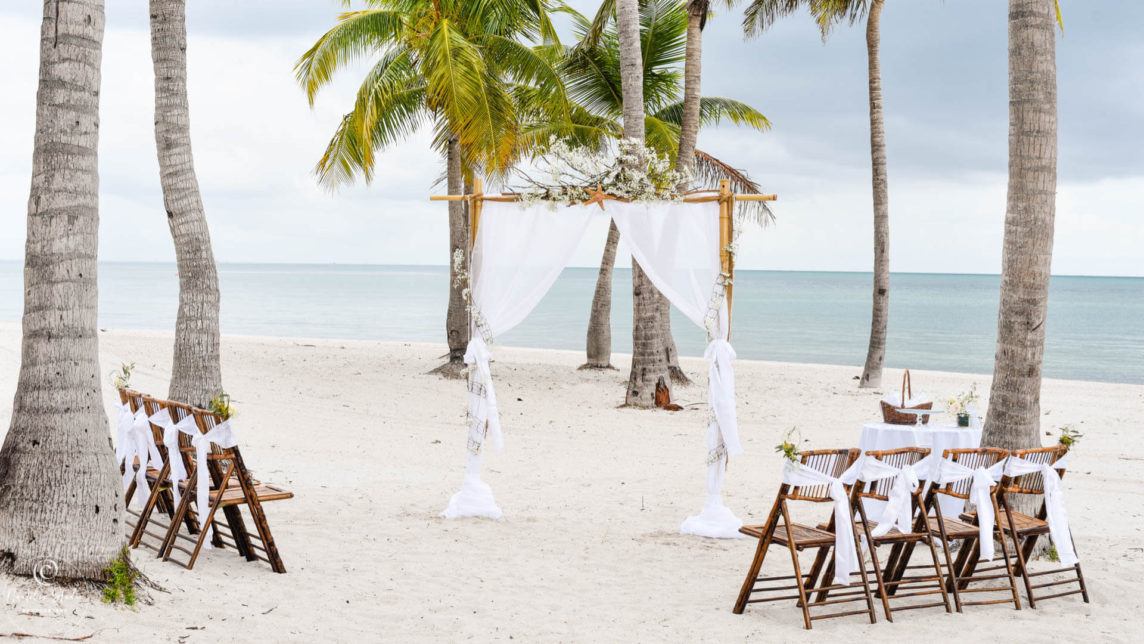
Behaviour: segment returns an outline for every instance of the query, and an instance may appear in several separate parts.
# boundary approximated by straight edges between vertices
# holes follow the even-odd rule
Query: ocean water
[[[219,266],[222,295],[221,328],[226,334],[443,342],[448,276],[446,267],[345,265],[225,264]],[[869,273],[737,271],[734,298],[732,341],[740,358],[849,365],[860,371],[869,334],[871,277]],[[886,366],[926,369],[988,374],[992,372],[1000,278],[994,275],[894,274],[891,279],[891,304]],[[1051,283],[1044,370],[1047,377],[1144,384],[1144,278],[1054,276]],[[100,325],[106,328],[172,330],[177,310],[177,280],[174,264],[104,263],[100,265]],[[527,321],[497,340],[504,345],[582,350],[597,269],[569,267]],[[620,268],[615,273],[613,311],[613,351],[627,353],[631,346],[631,272]],[[19,322],[22,311],[22,264],[0,261],[0,321]],[[704,346],[704,332],[676,313],[672,328],[681,354],[701,356]]]

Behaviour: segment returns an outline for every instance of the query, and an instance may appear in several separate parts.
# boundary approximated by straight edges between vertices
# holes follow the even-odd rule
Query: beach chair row
[[[156,552],[158,557],[192,569],[203,547],[230,548],[249,561],[265,561],[277,574],[286,572],[263,508],[263,503],[292,498],[294,494],[276,485],[261,482],[251,477],[229,424],[214,412],[171,401],[163,400],[129,389],[120,389],[121,414],[119,443],[135,443],[131,458],[122,458],[121,467],[124,477],[129,547],[136,548],[141,545]],[[124,430],[125,418],[128,427],[133,423],[134,433]]]
[[[946,449],[939,460],[926,448],[915,447],[862,453],[857,449],[802,451],[797,462],[786,462],[782,484],[765,524],[743,527],[740,532],[758,538],[758,546],[733,611],[740,615],[751,602],[795,601],[809,630],[814,620],[864,614],[875,624],[877,601],[890,622],[895,610],[943,608],[948,612],[982,604],[1011,604],[1021,610],[1016,576],[1022,578],[1029,607],[1035,608],[1037,601],[1076,594],[1090,601],[1064,513],[1060,485],[1067,445],[1011,451],[996,448]],[[811,526],[791,520],[792,502],[834,505],[828,521]],[[1034,571],[1028,566],[1039,537],[1049,536],[1059,562],[1047,570]],[[761,576],[763,561],[776,547],[788,550],[794,575]],[[977,510],[948,516],[942,510],[941,498],[957,499],[956,507],[972,500]],[[867,499],[886,503],[878,517],[868,516]],[[804,551],[815,554],[808,572],[804,573],[798,554]],[[993,552],[1002,562],[981,564]],[[915,553],[922,553],[922,563],[911,565]],[[1031,516],[1020,509],[1032,507],[1040,508]],[[844,610],[852,601],[863,608]]]

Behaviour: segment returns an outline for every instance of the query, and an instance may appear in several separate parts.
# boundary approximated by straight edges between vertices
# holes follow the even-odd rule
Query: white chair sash
[[[731,363],[736,357],[736,353],[728,341],[724,339],[713,339],[706,348],[704,357],[709,360],[709,405],[714,413],[718,428],[729,455],[735,455],[743,452],[739,439],[736,414],[734,373]]]
[[[131,428],[134,423],[134,413],[131,411],[129,403],[119,403],[118,410],[117,428],[115,450],[118,465],[123,464],[126,456]]]
[[[835,584],[847,586],[850,582],[850,576],[861,565],[854,537],[852,513],[845,485],[853,483],[857,477],[860,464],[856,463],[836,478],[802,464],[784,459],[782,479],[785,484],[797,486],[829,485],[829,495],[833,502],[835,541],[834,556]]]
[[[174,423],[168,408],[164,408],[149,418],[150,422],[163,428],[163,444],[167,452],[169,465],[168,478],[170,482],[174,505],[178,506],[181,500],[181,494],[179,488],[179,483],[188,478],[180,451],[178,436],[180,432],[193,436],[199,434],[193,415],[189,415],[178,423]]]
[[[485,439],[486,427],[495,451],[499,452],[503,446],[503,439],[489,363],[492,357],[485,340],[475,333],[469,341],[464,358],[465,363],[473,367],[469,375],[469,401],[470,423],[469,451],[478,453]]]
[[[1050,465],[1034,463],[1023,459],[1010,457],[1005,473],[1011,477],[1034,473],[1041,473],[1043,481],[1046,512],[1051,536],[1062,567],[1074,566],[1078,561],[1073,544],[1064,501],[1063,487],[1058,470],[1066,468],[1067,454]]]
[[[225,448],[235,447],[237,443],[235,434],[228,419],[204,434],[196,432],[191,440],[196,452],[196,497],[197,511],[202,522],[206,522],[208,512],[210,483],[207,464],[212,444]],[[213,530],[207,522],[205,541],[206,547],[210,549],[213,536]]]
[[[934,455],[931,454],[913,465],[897,468],[875,458],[863,456],[858,479],[867,483],[892,478],[896,478],[887,496],[888,500],[881,515],[877,520],[877,527],[870,533],[875,538],[887,535],[892,528],[897,527],[900,532],[907,533],[912,532],[913,508],[910,496],[918,490],[921,478],[927,477]]]
[[[131,478],[135,478],[136,492],[131,499],[144,506],[150,495],[150,489],[147,483],[146,474],[148,466],[157,469],[162,468],[162,458],[156,446],[146,412],[141,408],[132,416],[132,425],[128,432],[124,457],[124,467],[123,482],[125,490],[130,486]],[[138,469],[133,471],[134,463],[137,457],[139,461]]]
[[[942,485],[972,478],[970,489],[970,500],[976,507],[979,526],[980,559],[993,560],[995,552],[993,534],[995,515],[989,489],[996,484],[1005,470],[1005,459],[988,468],[982,467],[971,469],[950,459],[944,459],[940,461],[936,483]]]

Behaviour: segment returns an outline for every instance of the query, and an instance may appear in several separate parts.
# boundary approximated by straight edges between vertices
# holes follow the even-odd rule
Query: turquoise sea
[[[220,266],[223,333],[249,335],[443,342],[448,275],[446,267],[350,265],[224,264]],[[732,343],[741,358],[855,366],[857,375],[864,359],[869,330],[871,278],[869,273],[741,271],[736,276]],[[994,275],[894,274],[891,281],[891,313],[886,366],[988,374],[992,372],[1000,278]],[[1144,384],[1144,278],[1053,276],[1051,284],[1044,371],[1047,377]],[[174,264],[106,263],[100,264],[100,325],[104,328],[173,330],[177,306],[177,281]],[[596,268],[568,268],[530,318],[497,341],[504,345],[581,350],[597,272]],[[615,274],[613,316],[614,352],[630,353],[631,313],[630,271],[620,269]],[[22,311],[22,264],[0,261],[0,321],[19,322]],[[702,355],[705,333],[676,314],[673,329],[681,354]]]

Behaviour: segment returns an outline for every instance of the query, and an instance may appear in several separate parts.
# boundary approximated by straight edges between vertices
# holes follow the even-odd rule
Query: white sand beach
[[[118,641],[160,635],[166,641],[466,641],[797,641],[890,638],[906,641],[982,640],[1027,641],[1136,641],[1144,593],[1144,439],[1144,386],[1045,380],[1042,401],[1046,431],[1073,422],[1085,436],[1072,454],[1065,485],[1072,528],[1092,599],[1086,606],[1076,596],[1043,602],[1037,610],[982,605],[951,616],[938,609],[897,613],[893,624],[856,617],[821,621],[808,633],[793,603],[752,604],[742,616],[730,612],[756,545],[750,539],[720,540],[680,536],[679,523],[700,509],[704,491],[704,406],[673,412],[621,409],[629,357],[616,355],[616,372],[579,372],[580,353],[493,348],[506,449],[486,456],[484,474],[505,514],[503,520],[444,520],[437,516],[460,485],[465,452],[465,385],[425,375],[444,351],[441,345],[223,336],[223,375],[237,409],[235,424],[247,463],[257,477],[291,488],[296,498],[267,505],[267,515],[289,573],[280,576],[227,550],[206,550],[191,572],[136,550],[135,561],[164,591],[151,591],[152,603],[132,610],[111,607],[61,588],[0,576],[0,631]],[[762,521],[778,485],[779,457],[772,451],[784,430],[796,424],[812,448],[855,446],[863,422],[877,419],[879,391],[857,390],[858,368],[742,361],[736,363],[741,432],[747,453],[730,461],[724,500],[747,523]],[[163,397],[169,376],[171,336],[163,333],[110,331],[99,334],[104,372],[132,360],[138,365],[135,387]],[[916,371],[914,387],[947,397],[976,383],[988,393],[988,376]],[[19,325],[0,324],[0,392],[15,392],[20,350]],[[706,374],[703,360],[683,360],[696,385],[673,392],[681,405],[704,402]],[[0,433],[7,430],[12,398],[0,399]],[[790,560],[777,556],[767,562],[778,573]],[[896,383],[899,370],[889,369],[885,379]],[[114,394],[105,383],[109,415]]]

